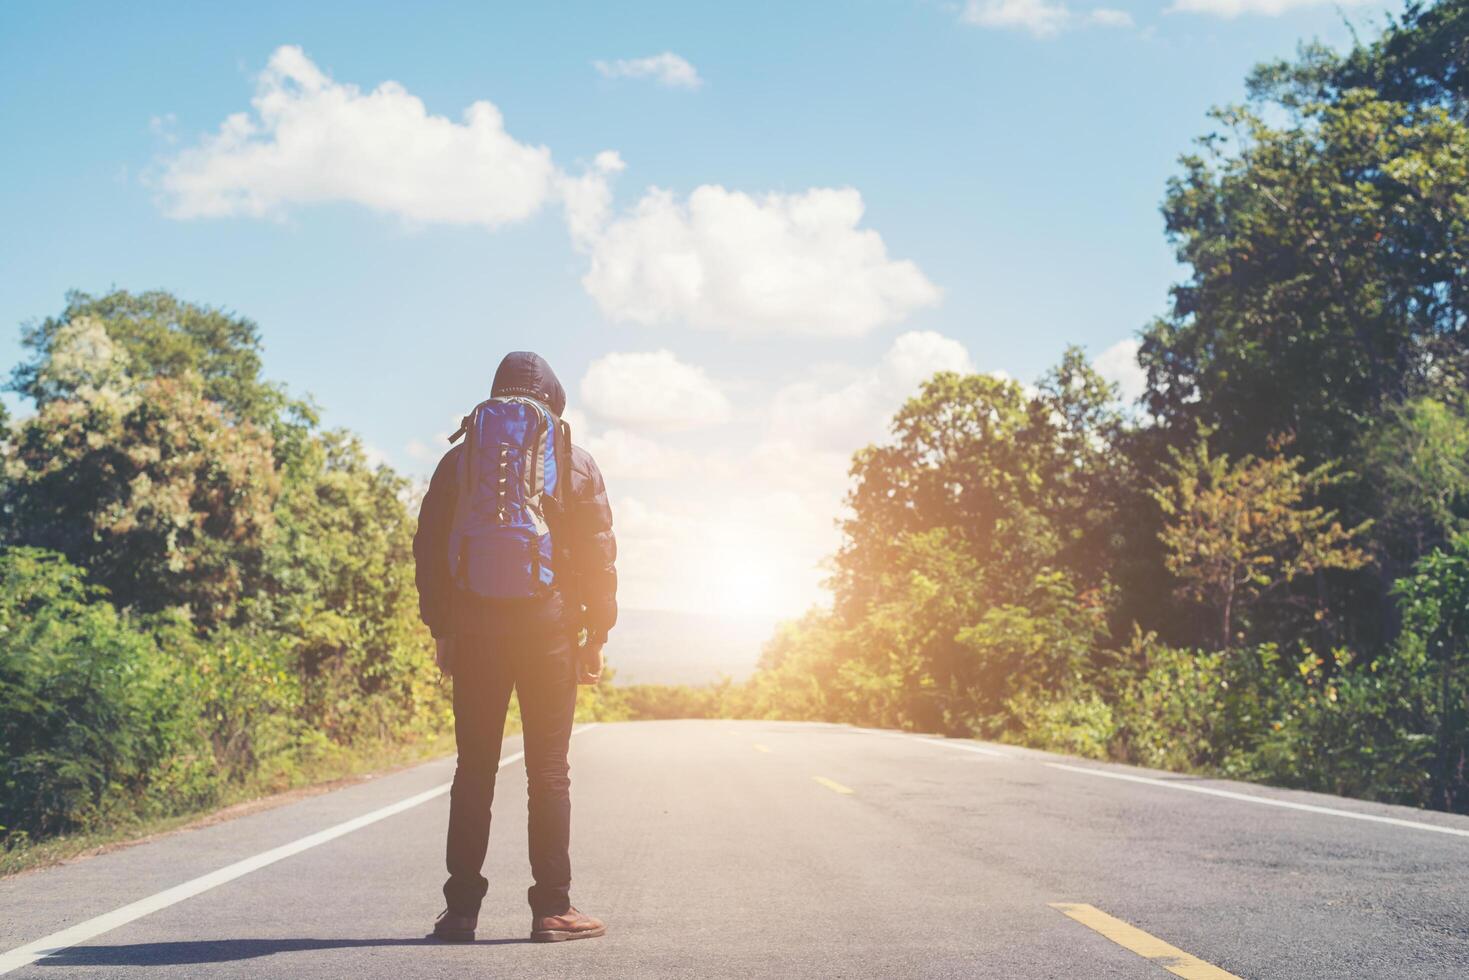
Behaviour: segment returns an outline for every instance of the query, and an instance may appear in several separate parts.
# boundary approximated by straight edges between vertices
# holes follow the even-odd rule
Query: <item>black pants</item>
[[[514,688],[520,705],[528,788],[529,853],[533,882],[527,896],[534,916],[558,915],[570,908],[570,789],[568,753],[576,696],[572,635],[562,621],[558,601],[555,607],[514,615],[488,613],[465,615],[452,643],[453,702],[458,761],[452,787],[447,849],[448,879],[443,888],[450,911],[476,913],[489,885],[481,871],[487,848],[493,798],[510,695]]]

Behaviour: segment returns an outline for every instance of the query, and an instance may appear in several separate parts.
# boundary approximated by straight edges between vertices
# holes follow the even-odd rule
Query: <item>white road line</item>
[[[1000,758],[1009,759],[1014,758],[1011,754],[991,748],[973,744],[963,740],[936,739],[914,734],[876,729],[864,728],[857,730],[870,734],[910,741],[922,742],[942,747]]]
[[[1350,819],[1359,820],[1469,838],[1469,830],[1443,826],[1411,820],[1264,797],[1172,780],[1167,780],[1057,763],[1043,763],[1051,768],[1094,776],[1133,782],[1264,805]]]
[[[998,758],[1009,759],[1013,757],[1008,753],[983,746],[976,745],[960,741],[941,740],[921,737],[916,740],[942,747],[975,753]]]
[[[252,872],[427,802],[448,792],[452,783],[446,782],[423,792],[219,869],[9,951],[0,955],[0,975],[4,974],[214,888]],[[523,758],[524,752],[517,752],[500,760],[500,768]],[[596,722],[573,730],[575,736],[597,726]]]

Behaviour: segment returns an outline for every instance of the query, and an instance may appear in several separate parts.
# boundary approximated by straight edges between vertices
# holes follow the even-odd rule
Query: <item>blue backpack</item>
[[[466,436],[457,467],[458,495],[448,544],[451,575],[462,590],[485,599],[525,599],[545,594],[555,581],[555,550],[552,543],[553,529],[561,517],[570,479],[570,428],[540,401],[519,395],[491,398],[475,407],[450,440]]]

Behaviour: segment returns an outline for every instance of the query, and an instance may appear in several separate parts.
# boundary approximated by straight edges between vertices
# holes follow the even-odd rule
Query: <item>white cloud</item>
[[[1063,5],[1040,0],[969,0],[960,16],[964,22],[978,26],[990,28],[1026,30],[1037,37],[1050,37],[1060,32],[1067,24],[1070,18],[1069,10]]]
[[[960,14],[961,21],[976,26],[993,29],[1023,30],[1038,38],[1050,38],[1067,29],[1089,25],[1104,27],[1130,27],[1134,23],[1131,15],[1125,11],[1112,8],[1096,8],[1084,13],[1077,13],[1063,3],[1050,0],[968,0]]]
[[[1168,12],[1198,13],[1228,19],[1251,14],[1277,17],[1294,10],[1326,6],[1358,6],[1370,0],[1175,0]]]
[[[652,439],[634,432],[614,428],[600,434],[574,435],[575,440],[592,453],[605,477],[614,481],[623,479],[672,480],[707,464],[694,456],[671,445],[665,440]]]
[[[652,189],[634,208],[589,239],[591,266],[582,282],[604,313],[613,319],[648,324],[684,322],[693,327],[749,335],[783,332],[849,338],[900,320],[916,309],[938,303],[940,292],[911,261],[890,259],[878,232],[858,227],[865,207],[856,189],[812,189],[803,193],[752,195],[704,184],[682,201],[666,190]]]
[[[685,430],[722,422],[729,418],[731,407],[725,395],[702,368],[679,361],[668,349],[649,352],[607,354],[590,365],[580,385],[582,402],[591,412],[620,426],[637,430],[670,431]]]
[[[1103,378],[1117,385],[1122,400],[1128,403],[1136,401],[1146,389],[1147,377],[1146,372],[1136,359],[1141,344],[1134,338],[1126,338],[1112,345],[1095,358],[1092,366]]]
[[[653,78],[658,84],[668,87],[695,90],[702,86],[703,80],[690,62],[675,53],[665,52],[648,57],[607,61],[599,60],[593,63],[598,72],[608,78]]]
[[[801,444],[831,448],[847,453],[883,437],[890,417],[923,381],[939,371],[973,372],[973,363],[966,349],[957,341],[929,331],[914,331],[898,336],[878,364],[867,369],[832,367],[816,370],[813,377],[788,385],[776,392],[771,403],[772,428],[784,438]]]
[[[880,234],[861,227],[863,200],[855,189],[811,189],[803,193],[751,195],[705,184],[684,198],[653,188],[629,211],[614,216],[611,179],[626,168],[617,151],[603,151],[576,177],[558,168],[548,148],[521,143],[508,133],[499,110],[489,101],[474,102],[459,122],[429,113],[421,100],[393,81],[367,91],[333,80],[294,45],[277,48],[258,80],[250,111],[229,115],[215,132],[163,160],[156,180],[163,209],[174,218],[233,216],[282,217],[297,207],[334,201],[356,204],[415,223],[497,226],[525,219],[549,202],[561,202],[572,242],[590,257],[583,285],[611,319],[644,323],[682,322],[700,328],[746,334],[801,333],[817,336],[854,336],[901,320],[917,308],[938,303],[940,292],[912,262],[889,259]]]
[[[974,369],[970,355],[961,343],[932,331],[914,331],[903,334],[896,338],[883,359],[881,370],[901,389],[910,394],[922,382],[938,371],[949,371],[970,374]]]
[[[549,149],[520,143],[506,132],[500,111],[489,101],[477,101],[464,111],[462,123],[428,113],[422,101],[391,80],[366,93],[353,85],[336,82],[317,67],[297,46],[277,48],[258,80],[251,113],[237,113],[226,118],[217,132],[167,161],[159,181],[168,215],[179,218],[282,215],[293,205],[348,201],[412,221],[495,226],[527,218],[556,193],[557,174]]]
[[[589,247],[608,221],[612,200],[610,178],[624,170],[626,166],[619,153],[608,149],[596,155],[592,165],[579,177],[561,177],[558,182],[569,232],[574,243],[583,248]]]

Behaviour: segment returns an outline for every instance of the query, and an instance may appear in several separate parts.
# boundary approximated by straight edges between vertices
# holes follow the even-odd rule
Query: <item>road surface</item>
[[[290,804],[0,882],[0,971],[11,977],[450,977],[1168,977],[1397,977],[1469,977],[1469,819],[1322,796],[1110,766],[1008,747],[820,725],[765,722],[675,721],[590,725],[573,740],[575,902],[609,921],[604,939],[549,945],[527,943],[524,781],[515,738],[507,741],[487,870],[491,882],[475,945],[442,945],[423,938],[441,907],[442,852],[452,760],[440,760]]]

